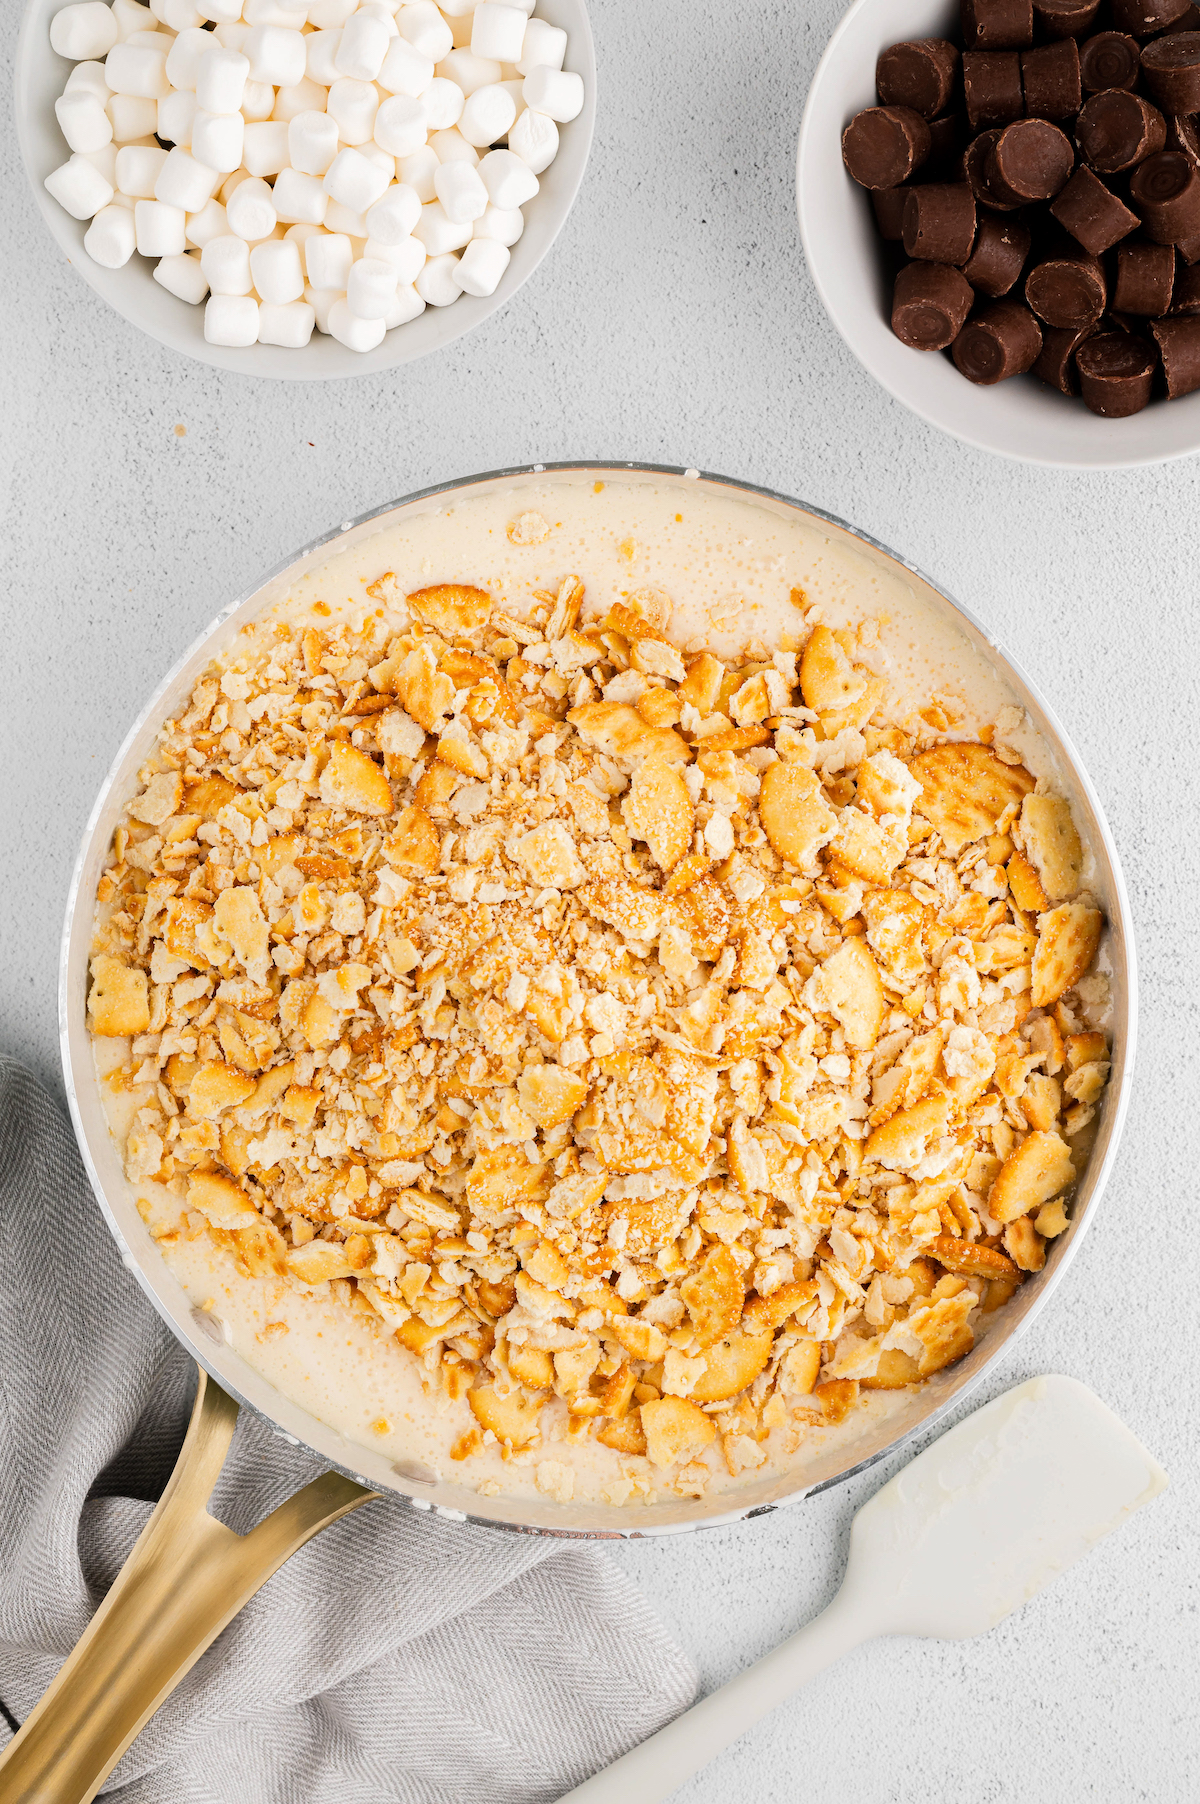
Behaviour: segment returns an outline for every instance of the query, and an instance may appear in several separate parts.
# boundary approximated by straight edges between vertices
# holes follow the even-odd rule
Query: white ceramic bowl
[[[583,77],[585,106],[574,122],[562,127],[559,155],[540,178],[540,193],[524,208],[526,225],[499,286],[491,297],[462,296],[447,308],[429,307],[416,319],[387,333],[377,349],[362,355],[317,332],[302,351],[257,344],[243,349],[210,345],[203,336],[204,307],[181,302],[152,279],[152,262],[135,254],[123,268],[111,271],[95,263],[82,248],[89,221],[75,221],[44,189],[44,178],[70,155],[57,124],[53,106],[73,65],[53,52],[49,39],[49,22],[67,0],[29,0],[18,41],[13,86],[18,139],[35,196],[52,234],[78,272],[120,314],[167,347],[212,365],[252,376],[296,380],[316,380],[369,375],[436,351],[467,333],[509,301],[543,259],[565,221],[581,183],[593,133],[596,99],[595,54],[585,0],[538,0],[538,16],[568,31],[566,67]]]
[[[868,371],[901,402],[930,423],[976,447],[1027,462],[1070,468],[1123,468],[1168,460],[1200,450],[1200,391],[1174,402],[1156,399],[1140,413],[1124,420],[1105,421],[1092,414],[1077,397],[1067,398],[1029,375],[984,388],[965,381],[945,353],[921,353],[903,345],[890,329],[890,283],[868,195],[851,180],[841,159],[841,135],[846,124],[860,109],[877,104],[874,77],[877,55],[888,45],[909,38],[957,35],[958,5],[949,0],[854,0],[833,34],[811,83],[800,130],[797,163],[797,200],[801,233],[812,279],[836,328]]]

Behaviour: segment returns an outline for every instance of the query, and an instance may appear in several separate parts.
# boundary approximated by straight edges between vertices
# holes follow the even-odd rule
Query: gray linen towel
[[[123,1804],[529,1804],[555,1798],[669,1720],[692,1700],[696,1674],[623,1573],[596,1548],[447,1522],[386,1498],[323,1531],[273,1577],[186,1677],[119,1764],[105,1791]],[[12,1718],[22,1721],[82,1632],[149,1515],[180,1447],[194,1390],[194,1367],[123,1268],[84,1175],[69,1127],[21,1067],[0,1059],[0,1697]],[[241,1533],[322,1468],[244,1413],[210,1508]]]

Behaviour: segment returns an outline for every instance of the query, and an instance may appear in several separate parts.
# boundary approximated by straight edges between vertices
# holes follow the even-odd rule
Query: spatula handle
[[[653,1804],[669,1795],[726,1746],[814,1676],[880,1630],[862,1604],[842,1590],[825,1611],[804,1628],[603,1771],[566,1795],[559,1804]]]

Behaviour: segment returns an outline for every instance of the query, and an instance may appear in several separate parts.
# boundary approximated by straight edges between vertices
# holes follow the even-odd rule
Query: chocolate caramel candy
[[[1168,119],[1166,148],[1181,151],[1194,166],[1200,167],[1200,130],[1197,119],[1191,116],[1179,115]]]
[[[1138,217],[1085,166],[1080,165],[1050,206],[1050,211],[1062,226],[1093,256],[1099,256],[1133,231],[1138,225]]]
[[[1082,89],[1078,45],[1070,37],[1021,53],[1021,71],[1026,116],[1051,120],[1061,120],[1075,116],[1082,103]]]
[[[1031,369],[1032,374],[1067,395],[1078,394],[1078,383],[1074,360],[1077,349],[1094,331],[1091,325],[1076,330],[1044,328],[1042,349]]]
[[[1019,53],[1015,52],[965,52],[962,61],[964,97],[970,129],[974,132],[1005,125],[1022,116],[1023,106]]]
[[[960,0],[960,23],[965,49],[972,51],[994,51],[1020,49],[1031,45],[1033,41],[1033,0]]]
[[[1189,10],[1190,0],[1111,0],[1110,10],[1115,28],[1139,38],[1151,37],[1175,25]]]
[[[1079,48],[1082,89],[1089,93],[1105,91],[1111,89],[1134,89],[1140,70],[1140,51],[1136,40],[1129,35],[1107,30],[1088,39]]]
[[[1094,324],[1103,313],[1107,297],[1107,287],[1103,269],[1098,260],[1082,252],[1045,259],[1031,270],[1025,283],[1025,297],[1030,307],[1046,324],[1056,328],[1074,330]]]
[[[1161,107],[1169,113],[1187,115],[1200,110],[1200,32],[1169,32],[1144,46],[1141,59],[1143,77],[1148,88]]]
[[[923,172],[927,179],[955,179],[966,141],[964,122],[960,115],[954,113],[929,121],[931,148]]]
[[[1151,347],[1143,340],[1123,333],[1111,332],[1091,336],[1078,347],[1075,357],[1083,400],[1092,412],[1107,418],[1125,418],[1139,411],[1149,403],[1157,360]]]
[[[1116,252],[1116,277],[1112,300],[1113,308],[1127,314],[1157,317],[1170,311],[1175,283],[1175,251],[1173,246],[1138,242],[1127,242],[1118,246]]]
[[[989,179],[989,169],[991,153],[1000,135],[1000,127],[977,136],[968,147],[962,159],[962,177],[969,185],[979,203],[997,211],[1011,211],[1023,203],[1010,201],[992,189]]]
[[[1092,95],[1081,109],[1076,125],[1076,140],[1085,159],[1099,173],[1112,174],[1132,167],[1165,147],[1167,128],[1163,115],[1140,95],[1119,88]]]
[[[868,189],[893,188],[907,181],[929,154],[930,134],[927,122],[912,109],[897,107],[877,107],[860,112],[844,130],[842,140],[843,160],[853,179]]]
[[[892,330],[906,345],[919,350],[941,350],[951,345],[963,327],[973,303],[973,290],[961,271],[944,264],[929,262],[912,262],[900,271],[895,281],[891,319]]]
[[[1180,151],[1162,151],[1144,161],[1135,171],[1130,182],[1130,200],[1141,217],[1146,235],[1157,244],[1173,244],[1200,234],[1200,173]]]
[[[1091,27],[1099,11],[1099,0],[1034,0],[1035,22],[1042,36],[1050,40],[1076,39]]]
[[[903,247],[910,258],[959,265],[965,263],[972,250],[976,227],[976,208],[974,195],[967,183],[919,185],[910,189],[905,205],[902,226]]]
[[[1175,279],[1170,306],[1170,310],[1173,315],[1187,315],[1200,314],[1200,268],[1193,267],[1180,270]]]
[[[957,47],[944,39],[929,38],[898,43],[881,52],[876,64],[876,84],[879,101],[882,106],[908,108],[930,121],[942,114],[948,106],[960,65],[960,53]]]
[[[887,242],[900,242],[902,235],[902,222],[904,206],[910,190],[906,185],[894,188],[870,190],[870,197],[880,235]]]
[[[1200,233],[1180,240],[1174,246],[1178,258],[1189,267],[1200,262]]]
[[[1030,229],[1018,220],[980,210],[974,248],[962,268],[963,274],[973,290],[990,298],[1000,298],[1014,286],[1029,254],[1031,239]]]
[[[1200,317],[1185,316],[1151,321],[1150,330],[1158,346],[1165,376],[1168,399],[1178,398],[1200,388]]]
[[[952,345],[952,356],[956,366],[967,379],[981,385],[990,385],[1030,370],[1042,349],[1042,334],[1038,322],[1027,308],[1007,300],[997,300],[984,307],[967,322]]]
[[[1051,199],[1065,184],[1074,166],[1075,158],[1070,142],[1058,127],[1043,119],[1022,119],[1001,130],[990,153],[985,172],[989,188],[1011,204]]]

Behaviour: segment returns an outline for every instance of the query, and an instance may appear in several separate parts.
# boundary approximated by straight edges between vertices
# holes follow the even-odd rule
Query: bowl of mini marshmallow
[[[595,113],[595,53],[583,0],[156,0],[31,0],[21,28],[14,82],[19,138],[33,188],[50,229],[76,269],[121,315],[169,347],[210,364],[255,376],[308,380],[367,374],[433,352],[469,331],[510,299],[546,254],[574,203],[589,152]]]

